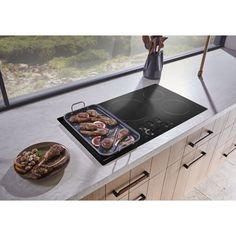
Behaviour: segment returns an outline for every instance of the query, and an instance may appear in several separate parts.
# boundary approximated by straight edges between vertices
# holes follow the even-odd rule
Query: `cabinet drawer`
[[[212,122],[206,125],[202,128],[198,130],[192,134],[187,137],[187,141],[185,149],[184,154],[185,155],[192,151],[209,140],[210,139],[215,135],[214,131],[214,127],[215,121]]]
[[[130,189],[131,191],[138,187],[148,180],[149,180],[150,176],[151,162],[152,161],[151,158],[150,159],[146,161],[140,165],[131,170],[130,179],[130,183],[134,183],[135,181],[139,179],[143,176],[144,176],[143,172],[147,172],[149,176],[146,176],[142,181],[135,183],[137,184],[132,185]]]
[[[184,163],[183,166],[185,169],[187,164],[187,166],[189,166],[187,170],[189,171],[189,175],[187,181],[186,190],[185,188],[185,193],[189,192],[199,181],[199,178],[198,178],[202,171],[202,165],[204,165],[206,163],[207,159],[207,150],[208,142],[207,142],[205,143],[199,147],[197,149],[194,156],[192,157],[194,158],[189,161]]]
[[[120,196],[114,196],[116,195],[112,192],[114,191],[118,192],[119,190],[124,188],[129,185],[130,173],[130,171],[129,171],[116,179],[112,181],[106,185],[106,200],[117,200],[123,197],[128,194],[128,190],[121,194],[118,195]]]
[[[157,175],[149,180],[148,191],[147,196],[147,200],[159,200],[161,199],[161,195],[163,184],[164,179],[165,175],[165,171],[163,171]]]
[[[173,164],[177,161],[181,159],[182,159],[184,151],[185,146],[187,141],[187,137],[183,139],[171,146],[170,151],[169,159],[168,163],[168,167],[169,166]]]
[[[167,168],[164,181],[163,187],[161,195],[161,200],[170,200],[172,199],[175,187],[178,175],[181,162],[181,160],[180,160],[175,163]]]
[[[160,153],[156,155],[152,158],[151,169],[150,177],[152,178],[153,177],[161,172],[167,168],[168,161],[170,153],[170,148],[168,148],[166,149]]]
[[[204,154],[207,148],[207,143],[206,143],[202,145],[196,150],[196,149],[184,156],[181,163],[180,168],[173,196],[173,199],[181,199],[184,195],[186,190],[187,191],[194,182],[195,178],[195,174],[194,173],[197,168],[198,170],[199,163],[201,160],[207,154]]]
[[[132,191],[130,191],[129,196],[129,200],[146,200],[147,194],[148,184],[148,180],[147,182],[143,184],[134,190]]]

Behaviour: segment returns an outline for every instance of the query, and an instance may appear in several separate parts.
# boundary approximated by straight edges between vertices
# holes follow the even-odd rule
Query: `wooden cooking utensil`
[[[205,44],[204,51],[203,53],[201,62],[199,71],[198,72],[198,77],[201,79],[203,79],[202,75],[203,73],[203,69],[206,57],[206,54],[208,50],[209,40],[210,42],[210,36],[207,36],[207,38]]]

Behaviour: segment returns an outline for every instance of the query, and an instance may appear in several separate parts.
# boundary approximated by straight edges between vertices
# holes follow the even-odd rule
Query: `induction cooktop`
[[[171,129],[177,126],[187,120],[193,117],[206,110],[206,108],[192,101],[169,90],[159,85],[155,84],[135,91],[115,98],[105,102],[99,104],[112,113],[133,128],[140,133],[141,137],[137,145],[141,145]]]
[[[103,165],[104,165],[112,161],[143,144],[177,126],[187,120],[206,110],[206,108],[192,101],[169,90],[159,85],[155,84],[129,93],[115,98],[99,104],[101,106],[134,129],[140,134],[140,138],[138,142],[124,149],[117,153],[106,158],[102,157],[89,146],[65,121],[63,117],[59,117],[58,120],[90,153]]]

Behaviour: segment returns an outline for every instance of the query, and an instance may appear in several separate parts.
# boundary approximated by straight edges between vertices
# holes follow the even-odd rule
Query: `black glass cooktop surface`
[[[115,98],[99,104],[114,115],[137,131],[138,131],[141,137],[138,142],[124,149],[117,153],[106,158],[102,157],[81,138],[61,116],[58,120],[86,149],[103,165],[104,165],[114,160],[128,152],[145,143],[191,118],[206,110],[206,108],[177,94],[158,85],[152,85]]]
[[[141,137],[137,145],[140,145],[148,141],[177,126],[187,120],[193,117],[206,110],[206,108],[192,101],[169,90],[159,85],[152,85],[121,96],[105,102],[98,104],[100,105],[112,113],[140,133]]]

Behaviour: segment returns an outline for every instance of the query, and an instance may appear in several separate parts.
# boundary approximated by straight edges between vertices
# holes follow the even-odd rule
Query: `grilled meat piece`
[[[117,125],[117,121],[114,119],[106,116],[100,115],[96,117],[91,117],[91,121],[100,121],[108,125],[112,126]]]
[[[43,160],[38,164],[40,165],[45,162],[46,162],[55,157],[60,155],[65,149],[61,145],[55,144],[50,147],[50,148],[45,154]]]
[[[45,163],[41,165],[36,165],[32,170],[32,174],[33,174],[38,178],[40,178],[50,173],[55,170],[60,168],[64,165],[69,162],[69,160],[68,156],[65,156],[60,159],[55,161],[54,161],[50,164],[45,164]]]
[[[99,116],[99,115],[96,110],[90,109],[91,110],[87,110],[87,113],[90,115],[88,116],[95,117]]]
[[[101,143],[101,145],[104,149],[108,150],[113,146],[114,138],[104,138]]]
[[[80,132],[85,135],[92,136],[104,136],[108,134],[109,130],[106,128],[98,128],[98,129],[93,131],[81,130]]]
[[[90,131],[95,130],[99,127],[95,124],[93,123],[81,123],[80,126],[80,130],[85,130]]]
[[[123,128],[119,130],[117,134],[117,140],[121,140],[128,136],[129,132],[129,130],[125,128]]]
[[[77,114],[78,117],[83,118],[89,118],[89,114],[86,112],[81,112]]]
[[[72,123],[80,123],[88,121],[90,121],[90,118],[88,114],[86,113],[88,116],[86,117],[80,117],[79,114],[81,113],[74,115],[69,118],[69,121]]]

